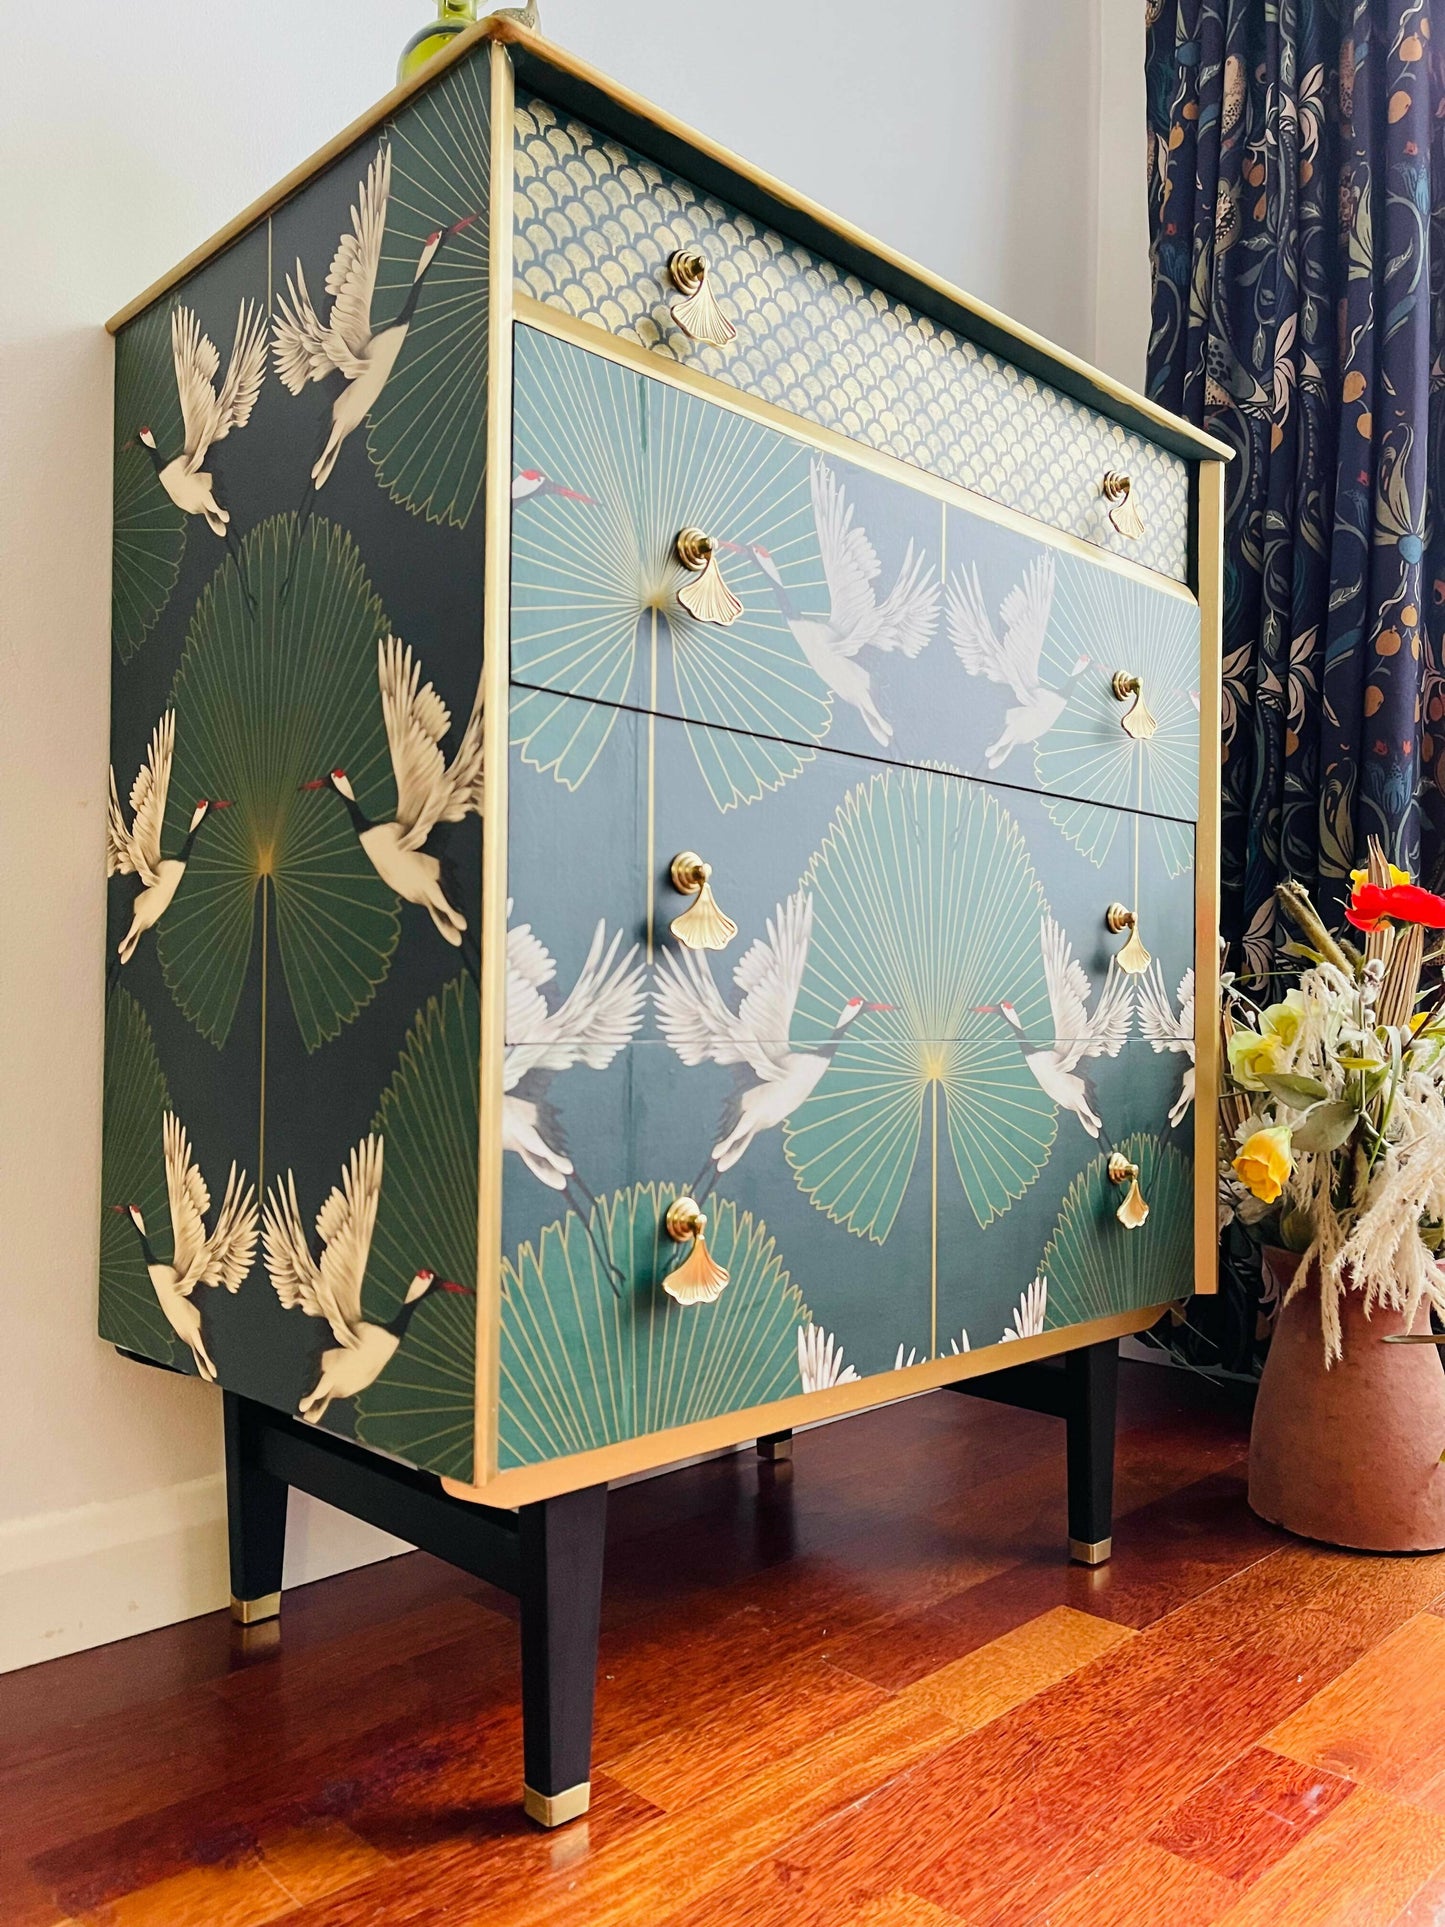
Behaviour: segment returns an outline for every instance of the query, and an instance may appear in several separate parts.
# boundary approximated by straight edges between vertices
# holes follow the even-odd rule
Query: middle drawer
[[[795,772],[819,743],[913,766],[940,765],[1064,799],[1137,809],[1187,822],[1197,815],[1199,615],[1188,591],[987,509],[962,506],[880,469],[843,460],[756,418],[525,325],[516,330],[512,552],[512,676],[528,688],[630,706],[744,734],[755,747],[722,758],[709,778],[719,808],[750,802]],[[594,734],[560,740],[550,720],[555,704],[514,702],[529,760],[574,786],[587,774]],[[713,551],[705,570],[684,568],[677,551],[682,532],[694,531],[693,560]],[[1117,675],[1137,678],[1138,692],[1116,693]]]

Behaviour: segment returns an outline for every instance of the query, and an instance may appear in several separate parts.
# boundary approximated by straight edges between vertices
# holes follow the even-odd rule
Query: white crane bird
[[[830,601],[827,619],[803,615],[796,606],[768,549],[756,545],[750,550],[772,585],[781,614],[811,667],[834,696],[856,708],[874,739],[886,747],[894,731],[873,700],[870,673],[857,656],[866,646],[915,658],[932,638],[936,626],[940,591],[932,570],[910,542],[892,589],[880,604],[874,586],[882,565],[864,530],[856,524],[840,483],[824,461],[814,457],[810,473],[813,510]]]
[[[215,386],[220,356],[212,340],[203,334],[198,317],[189,307],[177,306],[171,314],[172,353],[183,425],[183,449],[169,458],[159,450],[151,427],[140,426],[137,437],[150,453],[160,484],[177,508],[189,516],[202,515],[211,531],[223,539],[229,534],[230,514],[215,498],[213,476],[202,467],[211,448],[233,430],[245,427],[265,376],[265,315],[255,302],[241,302],[229,364],[219,393]]]
[[[710,1062],[736,1067],[736,1089],[721,1122],[722,1133],[709,1154],[716,1174],[736,1166],[759,1133],[781,1126],[819,1085],[848,1027],[863,1010],[886,1011],[893,1007],[853,996],[842,1006],[829,1037],[807,1048],[795,1048],[789,1040],[812,932],[813,896],[801,887],[767,920],[765,937],[756,938],[734,969],[734,983],[742,994],[736,1014],[723,1001],[702,951],[665,952],[660,961],[654,995],[662,1033],[686,1065]]]
[[[1193,1103],[1195,1094],[1195,980],[1193,966],[1187,969],[1177,988],[1177,1011],[1167,995],[1159,962],[1156,958],[1140,981],[1138,1009],[1140,1031],[1149,1040],[1155,1053],[1175,1053],[1187,1055],[1188,1063],[1182,1075],[1178,1097],[1168,1114],[1171,1127],[1180,1124]]]
[[[620,959],[621,929],[608,940],[604,922],[599,919],[582,969],[567,996],[553,1006],[545,993],[556,977],[555,961],[527,923],[507,929],[507,1000],[502,1113],[502,1147],[517,1154],[535,1178],[552,1190],[564,1191],[576,1175],[563,1143],[560,1124],[545,1095],[554,1075],[577,1064],[603,1070],[639,1029],[645,1004],[644,974],[636,944]]]
[[[383,716],[397,799],[394,819],[376,822],[362,811],[344,767],[300,786],[307,791],[331,787],[343,801],[359,843],[381,880],[407,902],[425,908],[443,939],[459,948],[467,927],[466,915],[451,902],[444,885],[442,860],[424,847],[439,823],[460,821],[469,813],[482,811],[482,711],[478,700],[449,765],[441,745],[451,725],[450,711],[430,683],[421,683],[421,665],[398,637],[389,634],[378,643],[378,675]]]
[[[362,1313],[362,1291],[374,1232],[383,1172],[383,1138],[373,1134],[354,1147],[342,1169],[341,1184],[330,1191],[314,1222],[321,1256],[314,1257],[302,1223],[293,1172],[273,1182],[264,1207],[263,1237],[266,1268],[283,1308],[299,1307],[310,1317],[327,1320],[337,1344],[321,1353],[316,1383],[297,1405],[300,1418],[318,1424],[334,1399],[354,1398],[373,1384],[399,1349],[418,1304],[434,1290],[465,1294],[470,1288],[438,1277],[429,1268],[416,1270],[396,1314],[384,1323],[369,1322]]]
[[[1055,569],[1053,554],[1046,551],[1029,564],[1022,581],[1011,590],[1000,607],[1003,636],[995,632],[986,607],[976,565],[951,579],[947,599],[947,620],[953,647],[965,669],[1011,689],[1016,705],[1006,709],[1002,734],[984,751],[988,769],[998,769],[1017,745],[1037,741],[1059,720],[1078,679],[1090,665],[1088,657],[1078,656],[1062,691],[1049,688],[1040,681],[1040,663],[1054,595]]]
[[[142,1212],[135,1203],[112,1207],[130,1217],[139,1239],[142,1258],[162,1312],[177,1335],[191,1350],[199,1376],[213,1383],[218,1375],[205,1343],[200,1307],[192,1298],[196,1285],[221,1286],[234,1295],[250,1270],[256,1249],[258,1217],[253,1188],[232,1161],[221,1207],[210,1234],[204,1226],[211,1202],[209,1190],[192,1154],[187,1132],[173,1112],[167,1112],[162,1121],[163,1154],[172,1236],[172,1257],[162,1262],[152,1246]]]
[[[1029,1042],[1015,1006],[1010,1001],[977,1009],[1002,1015],[1013,1031],[1029,1070],[1045,1094],[1060,1108],[1074,1114],[1090,1137],[1100,1139],[1103,1123],[1096,1110],[1092,1083],[1075,1068],[1086,1059],[1116,1056],[1126,1040],[1132,1023],[1133,1001],[1129,977],[1117,969],[1111,957],[1103,988],[1091,1016],[1088,1011],[1091,986],[1082,965],[1074,958],[1066,933],[1050,914],[1041,918],[1041,949],[1054,1038],[1043,1046]]]
[[[118,797],[113,765],[109,773],[106,874],[136,874],[142,883],[132,903],[132,922],[117,947],[118,964],[129,963],[143,934],[155,925],[172,903],[184,875],[199,828],[211,810],[228,808],[228,800],[203,798],[196,803],[179,856],[167,859],[161,856],[161,839],[174,755],[175,711],[168,708],[153,731],[145,761],[132,784],[129,800],[131,820],[128,825]]]
[[[273,355],[277,375],[291,394],[299,396],[307,384],[340,372],[345,382],[333,405],[328,437],[311,471],[312,489],[319,490],[328,481],[346,439],[367,420],[393,371],[414,318],[424,280],[444,242],[473,223],[473,215],[428,235],[420,250],[411,285],[394,320],[379,325],[372,315],[390,192],[391,159],[389,146],[383,146],[371,163],[351,211],[351,229],[341,235],[326,278],[326,292],[333,298],[324,324],[315,311],[299,258],[285,296],[278,297],[273,337]]]

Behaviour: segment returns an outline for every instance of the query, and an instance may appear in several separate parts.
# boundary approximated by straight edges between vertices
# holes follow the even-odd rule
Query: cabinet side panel
[[[436,1471],[471,1475],[475,1319],[483,522],[491,112],[488,50],[479,47],[260,224],[123,329],[117,341],[111,813],[100,1334],[111,1341]]]

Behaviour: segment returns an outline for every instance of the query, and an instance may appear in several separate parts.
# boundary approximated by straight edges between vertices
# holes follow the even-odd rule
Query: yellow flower
[[[1228,1058],[1236,1083],[1244,1089],[1264,1090],[1263,1077],[1279,1071],[1282,1066],[1282,1045],[1277,1037],[1268,1033],[1261,1035],[1247,1029],[1240,1029],[1231,1034],[1228,1044]]]
[[[1261,1031],[1276,1039],[1282,1047],[1288,1048],[1296,1042],[1303,1021],[1305,1007],[1302,993],[1292,989],[1281,1002],[1267,1008],[1260,1014]]]
[[[1391,886],[1411,883],[1412,879],[1408,871],[1389,863],[1389,881]],[[1350,871],[1351,886],[1358,887],[1368,881],[1369,873],[1367,867]]]
[[[1243,1144],[1232,1161],[1233,1169],[1249,1191],[1265,1204],[1274,1203],[1280,1196],[1284,1181],[1293,1169],[1290,1129],[1283,1125],[1256,1130]]]

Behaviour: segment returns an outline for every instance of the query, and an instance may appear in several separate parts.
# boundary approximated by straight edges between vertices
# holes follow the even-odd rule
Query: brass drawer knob
[[[737,933],[737,925],[721,910],[710,888],[711,867],[694,852],[686,851],[674,857],[670,869],[673,886],[681,894],[694,896],[694,902],[669,924],[672,934],[686,947],[696,950],[722,950]]]
[[[743,605],[726,585],[717,561],[716,545],[712,538],[699,529],[688,527],[680,531],[675,539],[674,549],[677,560],[696,576],[696,580],[679,587],[677,597],[682,607],[697,620],[718,626],[730,626],[742,612]]]
[[[1136,741],[1146,741],[1156,733],[1157,720],[1148,708],[1144,698],[1142,679],[1139,675],[1120,670],[1115,672],[1111,680],[1111,692],[1115,700],[1129,705],[1121,719],[1121,728]]]
[[[1139,1187],[1139,1166],[1117,1151],[1110,1154],[1107,1164],[1107,1175],[1115,1185],[1128,1185],[1126,1195],[1114,1214],[1119,1222],[1128,1230],[1139,1228],[1149,1216],[1149,1207]]]
[[[1106,927],[1114,934],[1130,931],[1129,940],[1115,956],[1121,970],[1129,974],[1141,974],[1149,967],[1151,957],[1139,934],[1137,912],[1118,902],[1109,904],[1105,914]]]
[[[1117,532],[1127,540],[1137,540],[1145,533],[1145,524],[1133,496],[1133,487],[1130,475],[1111,470],[1105,472],[1100,485],[1100,493],[1110,505],[1108,512],[1109,520]]]
[[[676,250],[669,258],[666,269],[674,286],[684,298],[670,308],[675,323],[691,338],[720,348],[734,338],[737,332],[718,303],[709,285],[707,260],[695,246]]]
[[[682,1305],[690,1305],[715,1302],[729,1281],[729,1273],[712,1258],[706,1247],[704,1235],[708,1221],[694,1198],[684,1195],[676,1198],[665,1213],[664,1227],[669,1237],[677,1243],[692,1240],[692,1249],[684,1260],[667,1275],[663,1282],[665,1291]]]

